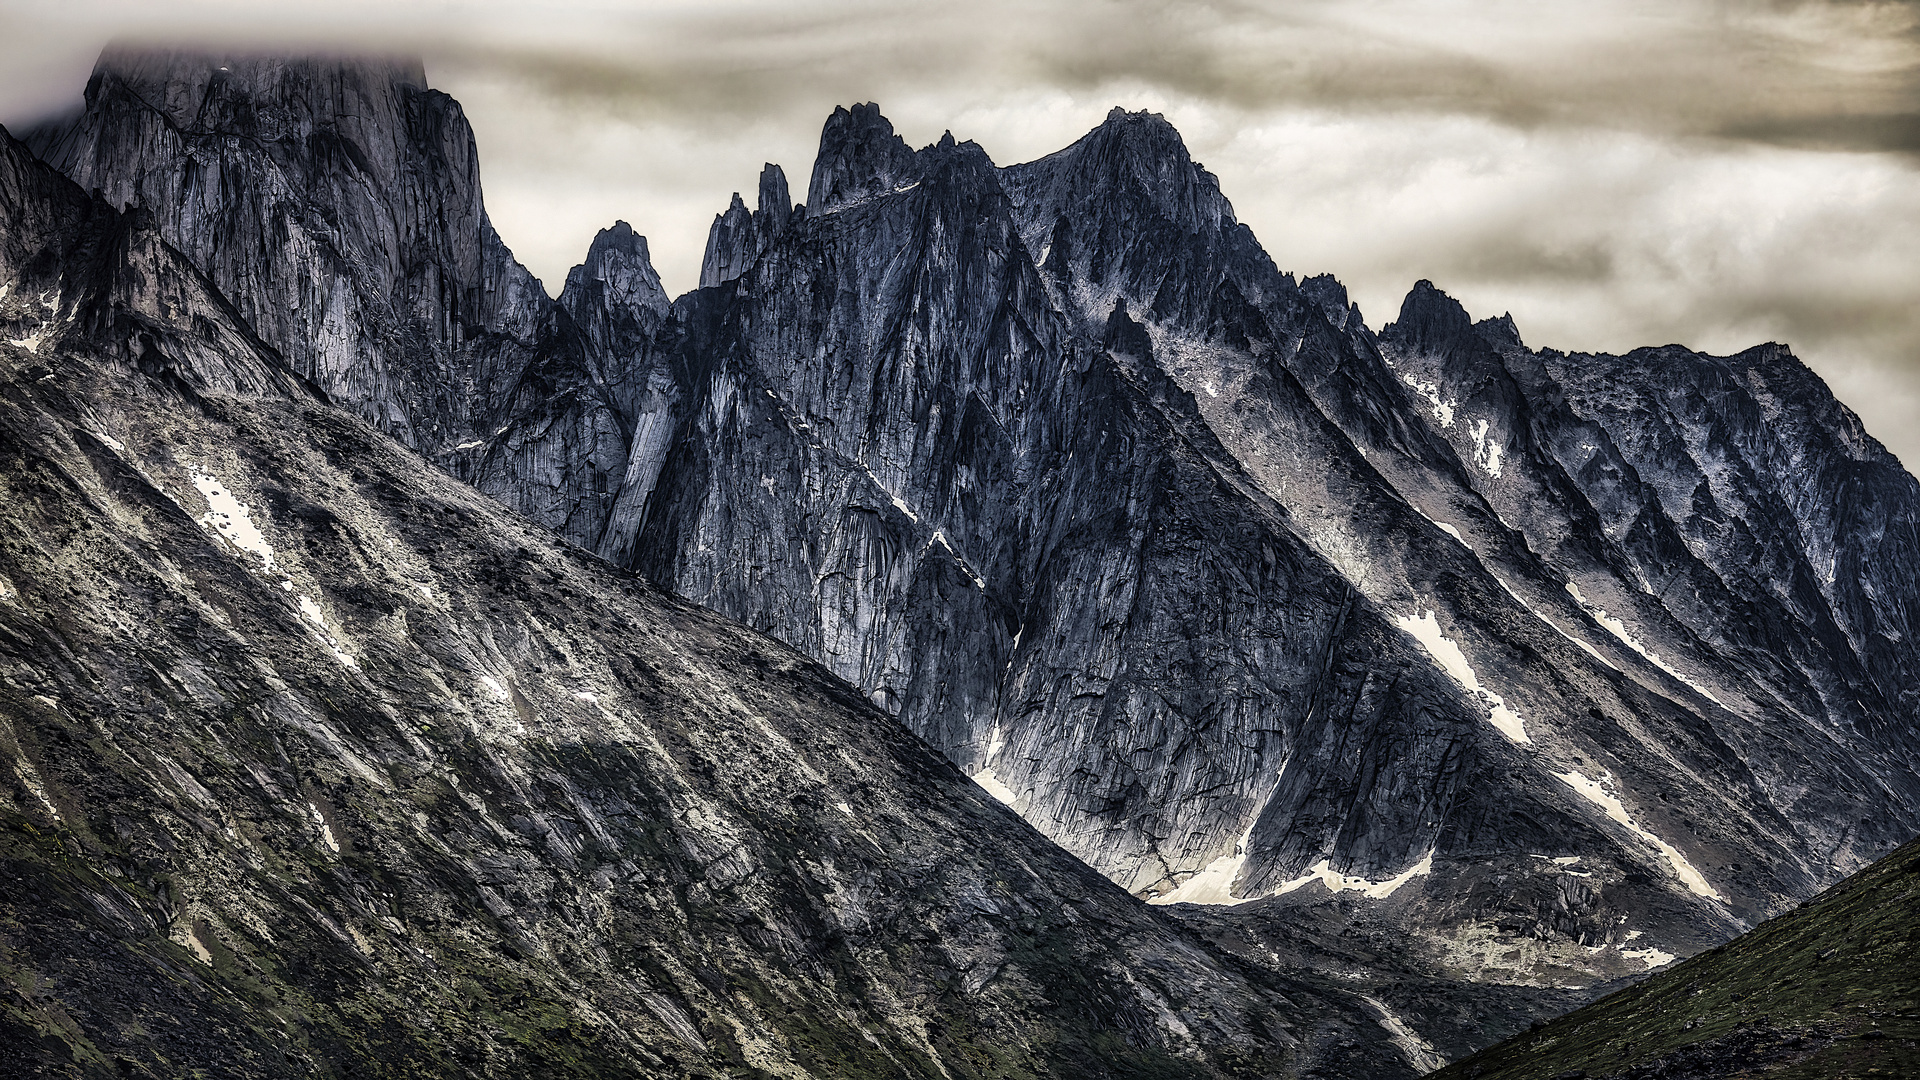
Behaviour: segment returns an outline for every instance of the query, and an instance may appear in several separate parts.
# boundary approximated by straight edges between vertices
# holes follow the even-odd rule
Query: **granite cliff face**
[[[1210,945],[1047,842],[899,724],[803,655],[608,566],[449,477],[306,382],[144,215],[87,197],[0,132],[0,506],[7,525],[0,556],[0,971],[0,1067],[10,1075],[487,1076],[1413,1076],[1364,1001],[1324,983],[1283,978]]]
[[[750,270],[679,301],[676,350],[688,408],[632,551],[652,579],[820,656],[1054,839],[1129,889],[1162,900],[1363,903],[1413,927],[1438,968],[1522,981],[1586,981],[1694,951],[1810,892],[1919,825],[1910,708],[1866,676],[1865,650],[1898,648],[1911,598],[1913,484],[1826,394],[1778,393],[1721,437],[1752,443],[1776,427],[1827,433],[1818,450],[1756,450],[1753,483],[1774,484],[1784,462],[1817,461],[1833,481],[1743,496],[1780,536],[1815,504],[1870,483],[1873,614],[1893,635],[1830,633],[1802,617],[1821,654],[1777,638],[1763,648],[1782,691],[1750,701],[1740,666],[1709,679],[1655,602],[1688,553],[1680,540],[1646,549],[1670,568],[1603,582],[1554,538],[1598,535],[1612,474],[1565,476],[1550,503],[1533,493],[1518,392],[1500,406],[1432,367],[1449,355],[1418,336],[1426,322],[1468,333],[1477,363],[1539,368],[1508,320],[1474,326],[1453,302],[1423,284],[1395,326],[1376,338],[1333,280],[1281,274],[1161,118],[1119,113],[1063,153],[1001,171],[970,143],[908,149],[872,107],[836,112],[824,130],[807,213],[774,238]],[[1660,380],[1613,359],[1580,358],[1597,395],[1612,380],[1644,386],[1649,400],[1597,423],[1621,429],[1659,412]],[[1775,579],[1746,570],[1711,606],[1766,605]],[[1860,685],[1876,721],[1836,723],[1818,708]],[[1552,417],[1551,440],[1582,438],[1576,418]],[[1780,352],[1771,379],[1813,379]],[[1667,510],[1648,502],[1637,529],[1657,533]],[[1701,371],[1744,364],[1685,354]]]
[[[472,133],[456,101],[428,88],[419,61],[354,60],[112,50],[99,61],[79,114],[26,134],[39,155],[115,207],[137,207],[150,215],[157,233],[209,277],[248,325],[335,402],[340,403],[508,505],[590,546],[603,531],[625,462],[629,428],[610,378],[565,312],[512,256],[485,218]],[[664,310],[656,279],[653,291],[616,288],[603,295],[604,322],[635,318],[633,309]],[[583,266],[583,287],[607,273],[627,273],[617,259]]]
[[[1726,939],[1920,831],[1912,624],[1920,593],[1920,487],[1781,346],[1718,359],[1671,347],[1609,358],[1529,350],[1510,319],[1476,322],[1426,282],[1377,335],[1333,279],[1281,273],[1162,117],[1118,111],[1065,151],[1004,169],[968,141],[909,148],[872,104],[837,110],[826,122],[803,209],[770,164],[751,212],[738,197],[711,229],[700,289],[669,303],[630,227],[603,231],[554,303],[486,229],[465,124],[409,67],[123,55],[105,60],[81,118],[32,137],[39,151],[117,206],[132,203],[246,326],[323,392],[573,544],[812,656],[1068,851],[1136,895],[1172,904],[1216,943],[1254,959],[1341,948],[1300,945],[1289,928],[1331,921],[1389,937],[1415,976],[1572,987],[1637,973]],[[279,262],[326,275],[354,299],[353,335],[315,336]],[[1470,1044],[1471,1022],[1377,986],[1375,1001],[1448,1029],[1448,1054]],[[260,118],[324,116],[354,93],[379,102],[377,130]],[[226,231],[267,252],[242,264],[192,247],[186,229]],[[284,239],[309,218],[337,231],[309,250]],[[204,184],[208,160],[233,173],[234,184]]]

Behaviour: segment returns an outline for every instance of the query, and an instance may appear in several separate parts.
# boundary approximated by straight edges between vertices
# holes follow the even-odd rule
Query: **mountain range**
[[[552,1046],[521,1027],[536,996],[597,1062],[675,1050],[677,1068],[807,1069],[871,1053],[876,1071],[1125,1076],[1124,1066],[1335,1076],[1423,1070],[1783,912],[1920,831],[1920,739],[1915,729],[1920,487],[1783,345],[1717,358],[1673,345],[1611,356],[1528,348],[1512,318],[1475,319],[1428,281],[1376,332],[1334,279],[1282,272],[1163,117],[1117,110],[1065,151],[1003,168],[970,141],[910,148],[872,104],[833,112],[799,205],[777,165],[714,220],[698,290],[670,300],[630,226],[603,229],[553,300],[487,223],[472,130],[415,61],[109,51],[75,114],[7,140],[0,330],[14,384],[9,504],[21,538],[6,554],[20,865],[102,964],[95,990],[23,991],[13,1014],[81,1063],[137,1044],[104,972],[161,971],[237,1031],[299,1026],[312,1062],[353,1040],[351,1016],[425,993],[420,1059],[501,1069]],[[317,1020],[311,966],[360,965],[351,1009]],[[858,778],[893,817],[875,830],[843,787]],[[521,989],[472,974],[502,955]]]

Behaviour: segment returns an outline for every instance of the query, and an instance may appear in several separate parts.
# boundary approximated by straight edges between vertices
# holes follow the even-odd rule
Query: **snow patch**
[[[100,441],[112,449],[117,453],[124,454],[127,452],[126,447],[117,439],[110,435],[100,432],[93,432],[94,436]]]
[[[322,840],[331,851],[338,854],[341,849],[324,815],[315,803],[309,801],[307,805],[314,821],[318,826]]]
[[[310,624],[315,634],[329,649],[338,661],[349,669],[358,670],[357,661],[340,647],[340,643],[327,626],[322,610],[314,600],[305,594],[296,596],[296,604],[302,618]],[[284,588],[290,590],[292,585],[290,581],[282,582]]]
[[[1640,960],[1644,962],[1649,969],[1661,967],[1673,963],[1678,956],[1653,947],[1641,949],[1622,949],[1621,954],[1624,958]]]
[[[1374,882],[1362,877],[1344,875],[1331,870],[1329,860],[1324,859],[1309,869],[1305,875],[1281,885],[1277,894],[1287,894],[1318,879],[1330,892],[1357,891],[1370,898],[1385,898],[1415,877],[1431,874],[1433,853],[1429,852],[1422,860],[1400,874],[1380,882]]]
[[[1611,780],[1610,774],[1595,781],[1576,770],[1553,774],[1590,802],[1601,808],[1607,816],[1660,850],[1692,893],[1714,900],[1725,900],[1678,849],[1635,823],[1627,813],[1618,797],[1609,791],[1606,786]]]
[[[1233,906],[1250,902],[1258,897],[1235,897],[1231,890],[1246,861],[1252,829],[1250,825],[1236,845],[1234,852],[1215,859],[1199,872],[1168,893],[1147,899],[1149,904],[1158,905],[1185,903],[1214,906]]]
[[[185,935],[185,943],[199,962],[208,967],[213,967],[213,955],[200,940],[195,930],[189,928]]]
[[[936,530],[928,542],[927,548],[923,550],[923,554],[937,543],[951,555],[954,560],[978,589],[985,591],[986,582],[952,546],[946,539],[941,530]]]
[[[999,801],[1011,807],[1019,797],[998,778],[991,768],[984,768],[979,772],[973,775],[971,779]]]
[[[1385,1004],[1371,995],[1357,994],[1359,998],[1375,1011],[1377,1021],[1388,1034],[1391,1042],[1405,1055],[1416,1072],[1422,1075],[1446,1067],[1448,1060]]]
[[[1437,383],[1426,383],[1404,372],[1400,372],[1401,378],[1413,389],[1425,397],[1443,428],[1452,428],[1454,421],[1454,415],[1459,402],[1443,400]]]
[[[249,510],[213,475],[196,472],[191,475],[192,481],[209,506],[209,511],[198,520],[202,526],[213,530],[235,548],[257,555],[262,559],[266,570],[273,570],[275,563],[273,549],[251,521]]]
[[[1570,634],[1549,618],[1535,609],[1526,601],[1503,579],[1496,576],[1509,595],[1533,616],[1570,642],[1580,648],[1601,664],[1615,671],[1620,671],[1617,667],[1587,642]]]
[[[52,818],[57,822],[64,823],[64,818],[43,784],[36,768],[25,756],[15,758],[14,769],[22,784],[39,802]],[[38,700],[48,700],[39,695],[35,695]]]
[[[1442,635],[1434,612],[1426,611],[1416,616],[1401,616],[1396,621],[1397,625],[1416,639],[1436,662],[1440,664],[1455,681],[1470,693],[1484,699],[1490,710],[1489,721],[1510,741],[1521,744],[1530,743],[1523,718],[1506,706],[1502,697],[1482,685],[1458,645]]]
[[[866,464],[861,463],[860,468],[879,491],[888,496],[892,504],[912,521],[917,524],[920,519],[918,515],[914,513],[905,501],[886,487]],[[771,478],[763,478],[763,483],[767,486],[769,493],[773,491]]]
[[[1491,476],[1497,478],[1502,475],[1501,460],[1505,450],[1496,440],[1488,438],[1490,425],[1488,420],[1483,419],[1472,425],[1471,432],[1475,445],[1473,460]]]
[[[1623,621],[1610,615],[1606,610],[1591,604],[1585,599],[1577,585],[1569,580],[1566,586],[1569,593],[1600,625],[1629,647],[1641,655],[1650,663],[1722,709],[1727,707],[1713,693],[1673,667],[1648,649],[1635,637]]]

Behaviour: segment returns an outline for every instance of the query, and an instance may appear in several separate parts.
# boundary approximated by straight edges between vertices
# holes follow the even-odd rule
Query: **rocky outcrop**
[[[760,177],[757,212],[748,212],[737,191],[727,211],[715,217],[703,258],[700,287],[709,288],[738,277],[752,265],[786,226],[794,211],[784,174],[778,165],[767,163]]]
[[[1753,786],[1796,825],[1829,866],[1815,872],[1855,866],[1913,832],[1912,809],[1902,794],[1889,814],[1884,793],[1909,791],[1920,738],[1911,724],[1915,651],[1907,642],[1918,603],[1910,571],[1920,557],[1920,486],[1785,347],[1768,344],[1727,358],[1670,346],[1617,357],[1527,350],[1509,318],[1472,323],[1457,303],[1422,281],[1382,337],[1399,365],[1486,419],[1460,425],[1454,437],[1463,454],[1501,466],[1473,473],[1488,500],[1566,582],[1585,612],[1650,666],[1668,693],[1704,704],[1699,713],[1754,772]]]
[[[612,568],[455,481],[354,414],[324,402],[140,216],[87,198],[0,134],[0,319],[17,338],[0,350],[0,764],[0,1071],[75,1075],[782,1076],[1414,1076],[1358,997],[1269,973],[1210,945],[1049,844],[891,718],[803,655]]]
[[[123,50],[102,56],[79,114],[26,136],[40,156],[115,206],[143,208],[157,233],[202,271],[262,338],[326,394],[502,501],[587,546],[598,544],[625,475],[633,416],[648,380],[592,351],[636,305],[657,324],[666,302],[641,244],[597,245],[583,271],[588,281],[621,280],[602,297],[586,338],[506,248],[485,218],[473,135],[457,103],[427,86],[419,62]]]

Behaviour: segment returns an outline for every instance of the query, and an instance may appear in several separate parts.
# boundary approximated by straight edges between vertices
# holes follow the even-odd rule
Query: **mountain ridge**
[[[1396,1052],[1361,1041],[1378,1023],[1357,1000],[1226,956],[1048,844],[926,746],[808,658],[612,567],[485,497],[306,385],[142,219],[86,197],[0,133],[0,322],[45,331],[31,345],[0,344],[0,480],[9,538],[0,548],[0,878],[0,1065],[51,1075],[764,1076],[1412,1075]],[[51,278],[67,283],[50,309],[32,289]],[[153,257],[173,258],[171,277],[142,272]]]
[[[814,657],[1066,850],[1126,888],[1208,928],[1221,913],[1271,927],[1334,916],[1402,928],[1425,976],[1543,989],[1591,987],[1702,950],[1786,907],[1920,829],[1920,761],[1912,722],[1920,489],[1789,352],[1765,347],[1723,359],[1669,347],[1613,357],[1528,349],[1511,317],[1479,320],[1426,281],[1376,334],[1333,278],[1283,275],[1164,118],[1118,110],[1068,149],[1004,169],[970,141],[909,148],[872,103],[836,110],[824,126],[805,205],[788,208],[784,171],[768,164],[754,212],[738,196],[711,229],[702,287],[668,302],[631,228],[605,230],[550,302],[485,227],[476,187],[458,228],[481,239],[502,330],[374,357],[370,372],[467,356],[498,377],[460,407],[459,443],[414,447],[573,544]],[[95,92],[86,114],[33,145],[110,145],[118,98]],[[153,59],[160,80],[219,101],[208,57]],[[205,206],[230,231],[271,235],[273,215],[242,198]],[[336,380],[328,395],[380,423],[373,385]],[[186,221],[178,202],[149,209],[162,234]],[[190,160],[160,154],[158,176],[187,175]],[[257,275],[232,287],[272,297],[276,282]],[[427,159],[464,177],[460,152]],[[396,285],[433,313],[443,300]]]

